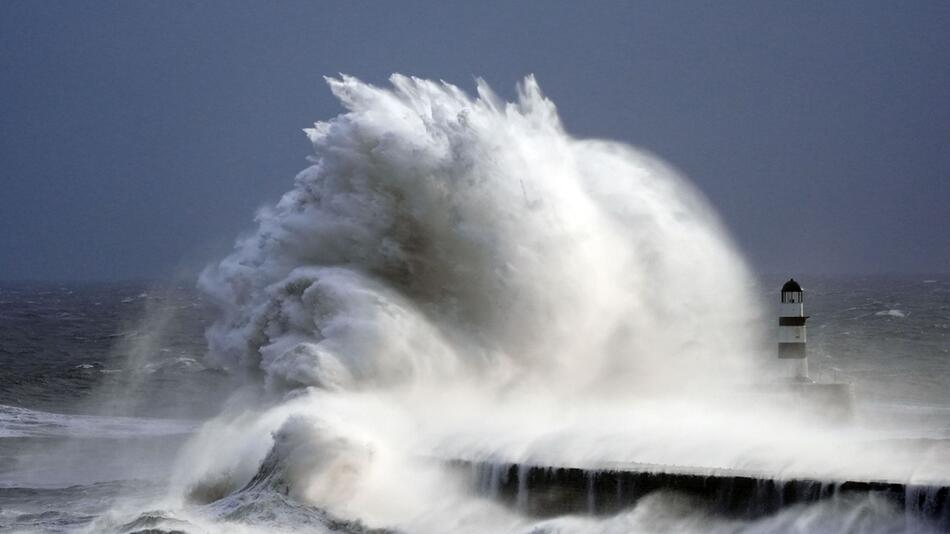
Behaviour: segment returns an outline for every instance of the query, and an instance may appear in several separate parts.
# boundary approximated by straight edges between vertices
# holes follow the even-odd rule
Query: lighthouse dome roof
[[[781,293],[790,292],[802,292],[802,289],[798,282],[797,282],[792,278],[783,285],[781,289]]]

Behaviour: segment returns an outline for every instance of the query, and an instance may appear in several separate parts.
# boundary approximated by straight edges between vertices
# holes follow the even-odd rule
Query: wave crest
[[[449,84],[393,75],[391,88],[375,87],[348,76],[327,81],[348,112],[306,131],[314,146],[313,165],[297,175],[294,186],[275,206],[259,210],[257,231],[239,241],[232,255],[203,273],[200,286],[218,302],[223,314],[208,332],[212,362],[224,367],[262,369],[272,387],[369,388],[413,380],[476,376],[547,384],[557,388],[668,387],[744,371],[751,342],[746,325],[756,311],[744,282],[747,271],[700,194],[654,158],[617,143],[577,140],[565,133],[555,108],[531,77],[523,80],[514,103],[504,103],[480,80],[476,98]]]

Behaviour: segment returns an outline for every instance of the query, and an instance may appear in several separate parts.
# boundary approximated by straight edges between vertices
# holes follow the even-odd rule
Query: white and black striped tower
[[[803,299],[804,293],[800,285],[793,279],[791,279],[781,287],[781,299],[779,319],[778,350],[778,358],[787,365],[789,377],[794,381],[809,382],[806,348],[806,328],[805,324],[808,317],[804,313]]]

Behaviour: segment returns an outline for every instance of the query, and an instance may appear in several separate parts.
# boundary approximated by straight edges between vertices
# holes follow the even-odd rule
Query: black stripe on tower
[[[778,357],[781,359],[806,359],[805,347],[805,343],[796,342],[794,343],[778,343]]]
[[[779,318],[779,326],[804,326],[807,318],[809,318],[805,316],[784,316]]]

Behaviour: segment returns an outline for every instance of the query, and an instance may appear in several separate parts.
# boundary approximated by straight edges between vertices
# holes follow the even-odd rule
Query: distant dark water
[[[206,369],[201,363],[205,348],[203,333],[212,312],[191,287],[140,283],[88,283],[84,284],[0,283],[0,357],[4,372],[0,381],[0,404],[69,413],[83,410],[83,401],[96,400],[98,409],[108,409],[109,394],[134,387],[133,403],[113,407],[117,415],[163,415],[188,402],[188,396],[193,394],[196,402],[186,410],[193,415],[211,415],[216,407],[207,405],[208,389],[224,382],[220,372]]]
[[[139,499],[145,503],[158,490],[177,451],[198,421],[216,413],[235,383],[226,373],[204,367],[204,331],[214,312],[191,287],[142,283],[92,284],[0,283],[0,530],[71,531],[87,526],[118,497]],[[883,425],[910,426],[929,437],[950,438],[950,276],[802,277],[809,320],[809,355],[813,374],[854,382],[860,405]],[[774,302],[783,278],[763,277],[759,289],[767,313],[758,327],[772,335]],[[762,357],[774,357],[768,348]]]

